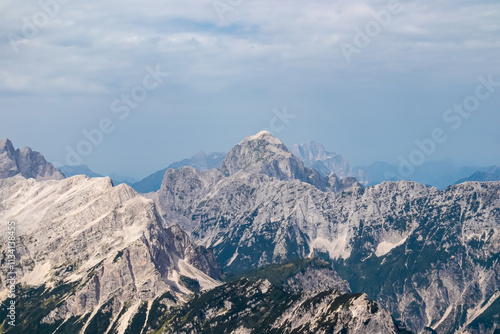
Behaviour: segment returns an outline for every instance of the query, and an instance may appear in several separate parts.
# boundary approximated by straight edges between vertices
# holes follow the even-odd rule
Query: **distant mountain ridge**
[[[43,180],[60,180],[64,178],[64,175],[60,172],[49,162],[47,162],[44,156],[28,147],[21,149],[15,149],[12,143],[9,139],[5,138],[0,141],[0,179],[12,177],[19,174],[26,178],[32,178],[40,181]]]
[[[85,175],[91,178],[98,177],[104,177],[104,175],[97,173],[90,169],[91,168],[86,165],[84,165],[72,166],[65,165],[58,168],[66,177],[71,177],[77,175]]]
[[[131,185],[134,189],[140,193],[145,193],[154,192],[159,190],[165,173],[168,169],[178,169],[184,167],[189,166],[202,171],[216,168],[220,168],[222,162],[225,156],[225,153],[214,152],[207,154],[200,152],[190,158],[184,159],[178,162],[174,162],[167,167],[154,173]]]
[[[461,179],[456,182],[458,184],[465,182],[474,181],[482,182],[491,181],[500,181],[500,166],[492,166],[479,171],[478,171],[471,175],[465,178]]]
[[[470,181],[500,181],[498,174],[489,174],[486,168],[481,168],[469,166],[462,166],[455,164],[451,159],[433,162],[426,162],[421,166],[417,168],[413,175],[408,178],[401,177],[398,173],[398,166],[386,162],[378,161],[366,166],[352,167],[347,159],[339,154],[327,151],[322,144],[312,141],[293,145],[290,152],[302,161],[306,167],[314,168],[321,176],[328,176],[332,173],[341,178],[355,177],[363,186],[372,186],[387,181],[409,180],[443,189],[450,185]],[[166,171],[170,169],[177,169],[189,166],[201,171],[221,168],[226,154],[217,152],[207,154],[200,152],[191,157],[171,164],[167,167],[152,174],[139,181],[129,178],[113,175],[109,175],[113,180],[115,184],[127,183],[140,193],[148,193],[158,191]],[[91,177],[102,177],[103,175],[93,171],[87,166],[63,166],[58,168],[67,177],[82,174]],[[473,173],[478,173],[472,176]]]
[[[469,175],[482,168],[471,166],[465,166],[455,163],[451,158],[439,161],[429,161],[424,163],[420,166],[416,167],[414,172],[409,177],[402,177],[399,173],[398,166],[383,162],[378,161],[370,165],[354,168],[358,170],[364,171],[366,179],[366,183],[370,185],[375,185],[387,181],[408,180],[431,186],[435,186],[439,189],[444,189],[449,186],[455,184],[457,180]]]
[[[66,177],[71,177],[77,175],[85,175],[91,178],[100,177],[104,177],[105,175],[97,173],[92,170],[87,165],[83,165],[71,166],[65,165],[58,168]],[[109,175],[108,175],[112,180],[114,185],[118,185],[124,183],[130,185],[138,181],[134,178],[128,177],[124,177],[114,173]]]
[[[301,144],[292,146],[291,152],[303,161],[306,166],[316,169],[321,174],[325,176],[333,172],[338,176],[342,178],[349,177],[355,177],[363,186],[371,186],[379,184],[386,181],[395,181],[404,180],[417,182],[423,184],[437,187],[439,189],[443,189],[451,185],[467,181],[499,181],[498,171],[487,172],[487,168],[460,165],[449,159],[438,161],[429,161],[425,162],[420,166],[416,167],[414,172],[409,177],[404,177],[399,174],[399,166],[384,162],[378,161],[366,166],[360,166],[352,167],[346,158],[336,153],[326,151],[322,144],[312,141]],[[471,174],[478,172],[473,177]]]
[[[303,161],[306,166],[311,167],[315,169],[324,176],[327,176],[333,172],[339,177],[343,178],[350,177],[356,177],[355,173],[347,160],[341,155],[331,152],[327,152],[322,144],[313,141],[309,141],[302,144],[296,144],[292,146],[291,151],[294,154]]]

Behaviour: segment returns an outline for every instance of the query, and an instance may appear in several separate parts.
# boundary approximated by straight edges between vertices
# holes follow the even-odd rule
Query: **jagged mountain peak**
[[[245,138],[237,145],[230,151],[230,153],[236,148],[241,146],[245,147],[249,147],[255,150],[260,150],[265,149],[271,153],[289,156],[291,153],[281,140],[275,137],[267,131],[262,131],[254,135]]]
[[[26,178],[33,178],[37,180],[45,180],[54,179],[59,180],[64,178],[64,175],[50,163],[46,161],[45,157],[41,153],[34,151],[29,147],[25,147],[22,149],[15,149],[12,143],[9,139],[5,138],[0,141],[0,178],[8,178],[20,174]]]
[[[15,151],[14,147],[12,143],[8,138],[3,138],[5,139],[0,140],[0,154],[2,154],[5,152],[11,152],[11,153]]]
[[[194,155],[193,158],[206,158],[207,156],[207,154],[205,152],[201,151],[200,151]]]
[[[18,151],[22,154],[29,154],[33,152],[33,151],[30,147],[26,146]]]
[[[305,169],[304,164],[298,158],[291,154],[287,147],[279,140],[266,131],[261,131],[255,135],[247,137],[233,148],[230,151],[226,156],[221,167],[221,172],[226,176],[234,175],[238,172],[243,171],[250,174],[257,173],[265,174],[271,177],[275,177],[282,180],[301,179],[297,174],[303,174]]]
[[[318,160],[325,159],[338,155],[335,153],[327,152],[322,144],[311,140],[308,141],[301,144],[295,144],[292,148],[292,152],[300,158],[307,161],[312,160]]]
[[[266,131],[262,131],[253,136],[247,137],[233,148],[226,156],[223,162],[220,170],[223,175],[227,177],[240,173],[245,173],[252,176],[266,176],[283,181],[298,180],[313,185],[319,189],[325,191],[332,191],[336,192],[345,189],[345,185],[339,183],[340,179],[334,176],[322,175],[315,169],[305,165],[303,161],[289,151],[282,141],[276,138]],[[355,180],[350,180],[345,184],[349,186],[353,185]]]
[[[338,176],[342,178],[355,177],[360,180],[364,179],[363,173],[357,173],[353,170],[348,161],[342,155],[332,152],[327,151],[322,144],[314,141],[308,141],[301,144],[295,144],[290,151],[304,162],[305,166],[313,168],[318,171],[321,175],[326,176],[333,172]],[[363,182],[366,186],[366,182]]]
[[[262,140],[266,140],[270,142],[272,142],[276,144],[283,144],[279,139],[275,137],[269,132],[264,130],[265,131],[260,131],[260,132],[254,135],[244,138],[242,142],[239,143],[242,143],[247,141]]]

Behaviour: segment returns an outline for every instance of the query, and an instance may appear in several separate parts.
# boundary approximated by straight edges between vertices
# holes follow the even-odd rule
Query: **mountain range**
[[[105,175],[100,174],[93,171],[87,165],[83,165],[71,166],[65,165],[58,168],[61,173],[63,173],[65,177],[71,177],[77,175],[85,175],[91,178],[100,177],[104,177]],[[131,185],[137,182],[135,178],[123,176],[114,173],[109,175],[108,175],[112,180],[114,185],[118,185],[122,183],[127,183],[125,184]]]
[[[456,182],[457,184],[466,182],[471,181],[485,182],[490,181],[500,181],[500,167],[498,166],[492,166],[479,171],[478,171],[474,173],[468,177],[461,179]]]
[[[396,181],[403,180],[412,181],[431,186],[435,186],[439,189],[444,189],[451,185],[468,181],[499,181],[498,171],[495,172],[495,167],[486,168],[482,167],[460,165],[449,159],[438,161],[426,161],[420,166],[416,167],[414,172],[410,175],[406,177],[400,175],[399,170],[399,166],[384,162],[378,161],[366,166],[360,166],[352,167],[347,159],[338,154],[326,151],[322,144],[310,141],[303,144],[293,146],[292,152],[303,161],[305,165],[314,168],[323,175],[328,175],[333,172],[338,176],[343,178],[348,177],[355,177],[359,182],[365,186],[370,186],[379,184],[385,181]],[[473,176],[474,172],[479,174]]]
[[[40,181],[28,174],[16,173],[0,178],[0,228],[6,230],[13,223],[16,228],[16,300],[18,325],[10,328],[5,321],[0,328],[9,333],[406,333],[493,333],[500,330],[500,279],[498,262],[500,249],[500,182],[465,182],[442,190],[409,181],[386,182],[366,187],[349,174],[352,169],[336,156],[323,152],[315,145],[289,149],[267,131],[243,139],[226,154],[217,169],[199,170],[189,166],[166,170],[158,191],[142,195],[125,184],[115,186],[109,177],[95,178],[80,175],[62,179],[56,172],[50,180]],[[0,235],[1,281],[3,288],[9,285],[7,235]],[[309,165],[325,159],[324,165],[345,172],[343,176],[319,171]],[[6,287],[0,294],[2,302],[0,318],[7,319],[9,301]],[[14,159],[18,164],[29,160],[4,158],[0,162],[3,171]],[[17,170],[30,169],[22,165]],[[293,151],[299,150],[301,159]]]
[[[200,152],[190,158],[184,159],[178,162],[174,162],[164,169],[158,171],[135,183],[131,185],[135,190],[141,193],[146,193],[158,191],[160,188],[163,177],[168,169],[177,169],[182,167],[189,166],[201,170],[208,170],[220,167],[225,155],[224,153],[215,153],[205,154],[204,152]]]
[[[278,263],[311,256],[323,256],[332,263],[341,277],[347,280],[355,292],[369,291],[368,295],[391,311],[396,320],[416,333],[425,330],[447,333],[462,329],[487,328],[489,324],[480,319],[480,314],[497,308],[499,283],[498,271],[500,183],[467,183],[451,187],[443,191],[413,182],[405,181],[387,182],[367,188],[348,178],[338,181],[344,185],[338,188],[332,187],[334,176],[324,177],[308,170],[300,160],[294,158],[281,142],[267,133],[246,138],[229,152],[220,170],[200,171],[190,168],[167,171],[155,201],[164,220],[178,224],[191,234],[195,242],[213,250],[219,263],[227,273],[237,273],[272,263]]]
[[[412,175],[405,177],[399,175],[398,166],[386,162],[378,161],[366,166],[352,166],[346,158],[339,154],[327,151],[322,144],[313,141],[309,141],[302,144],[294,144],[289,151],[300,159],[306,167],[314,168],[321,176],[327,176],[332,173],[341,178],[354,177],[364,186],[372,186],[387,181],[396,181],[403,180],[412,181],[442,189],[454,184],[462,183],[468,181],[500,181],[497,166],[487,167],[468,166],[459,164],[450,159],[438,161],[428,161],[417,167]],[[204,171],[220,167],[224,158],[225,153],[214,153],[206,154],[201,152],[191,158],[176,162],[161,170],[154,173],[131,186],[140,193],[147,193],[159,190],[163,176],[168,169],[178,169],[182,167],[190,166],[198,170]]]
[[[323,176],[327,176],[332,173],[341,178],[354,177],[364,186],[372,186],[387,181],[397,181],[402,180],[413,181],[423,184],[443,189],[451,185],[471,181],[500,181],[499,166],[483,167],[459,165],[450,159],[438,161],[427,161],[417,168],[410,176],[406,177],[399,175],[398,166],[382,161],[377,161],[369,165],[352,167],[348,160],[341,155],[327,151],[322,144],[313,141],[309,141],[302,144],[293,145],[290,152],[300,159],[306,166],[314,169]],[[140,193],[151,193],[159,190],[165,173],[168,169],[177,169],[189,166],[201,171],[220,168],[225,157],[226,153],[208,153],[200,152],[190,158],[175,162],[165,168],[155,172],[139,181],[134,178],[113,174],[109,175],[115,184],[125,183],[131,186]],[[58,168],[67,178],[76,175],[86,175],[90,177],[101,177],[106,176],[95,172],[85,165],[79,166],[62,166]]]

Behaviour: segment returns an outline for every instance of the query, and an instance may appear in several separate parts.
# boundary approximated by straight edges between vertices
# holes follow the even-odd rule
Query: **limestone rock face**
[[[292,146],[291,152],[303,161],[308,167],[312,167],[325,176],[334,173],[342,178],[354,176],[354,173],[348,161],[340,155],[332,152],[327,152],[322,145],[313,141],[309,141],[299,145],[297,144]]]
[[[255,135],[246,138],[232,149],[226,156],[220,169],[221,173],[226,177],[243,174],[250,175],[264,175],[274,179],[285,181],[298,180],[311,184],[320,189],[327,191],[332,191],[337,190],[334,185],[329,183],[329,179],[323,176],[313,168],[306,167],[302,161],[289,151],[287,147],[278,139],[274,137],[267,131],[262,131]]]
[[[21,149],[14,149],[12,142],[8,139],[2,139],[0,142],[0,179],[11,177],[20,174],[26,178],[32,178],[38,180],[59,180],[64,178],[64,175],[50,163],[46,161],[44,157],[38,152],[33,151],[28,147]]]
[[[239,143],[227,156],[219,173],[182,170],[167,172],[156,200],[161,214],[166,220],[177,223],[187,230],[195,241],[214,251],[216,258],[225,271],[237,273],[269,264],[320,255],[332,261],[338,274],[348,282],[353,292],[365,292],[393,314],[395,318],[414,332],[435,330],[439,333],[468,330],[472,333],[493,333],[500,325],[487,316],[498,308],[500,279],[498,258],[500,249],[500,182],[470,182],[449,187],[443,191],[413,182],[404,181],[388,182],[365,188],[354,179],[340,179],[334,173],[318,184],[302,176],[306,168],[294,159],[281,142],[266,133],[260,133]]]
[[[26,288],[46,287],[50,297],[59,301],[39,320],[48,326],[60,323],[66,319],[81,319],[82,328],[93,325],[92,320],[97,313],[101,317],[109,312],[109,318],[126,328],[135,313],[140,312],[140,303],[149,303],[168,292],[174,301],[172,305],[182,303],[185,295],[193,292],[185,282],[196,282],[200,290],[209,290],[220,284],[221,272],[212,254],[203,247],[195,245],[183,230],[175,225],[166,228],[157,214],[153,201],[142,197],[124,183],[114,188],[109,178],[89,178],[85,176],[77,176],[59,181],[37,181],[18,176],[0,180],[0,228],[6,231],[8,222],[15,222],[18,271],[17,279]],[[7,259],[6,234],[1,234],[0,239],[0,254],[2,266],[0,281],[2,288],[6,286]],[[69,287],[67,293],[57,298],[57,292]],[[5,288],[0,294],[5,299],[7,295]]]
[[[250,174],[255,173],[264,174],[270,177],[274,177],[281,180],[288,180],[302,178],[307,170],[299,159],[289,152],[285,145],[278,139],[274,137],[268,132],[263,131],[253,136],[247,137],[230,151],[226,156],[221,167],[221,172],[226,176],[233,175],[240,171],[245,171]]]

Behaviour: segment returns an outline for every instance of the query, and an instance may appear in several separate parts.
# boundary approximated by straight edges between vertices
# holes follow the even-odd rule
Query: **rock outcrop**
[[[38,180],[59,180],[64,178],[64,175],[51,164],[45,160],[44,156],[28,147],[21,149],[15,149],[11,141],[7,138],[0,140],[0,179],[12,177],[19,174],[26,178],[32,178]]]

